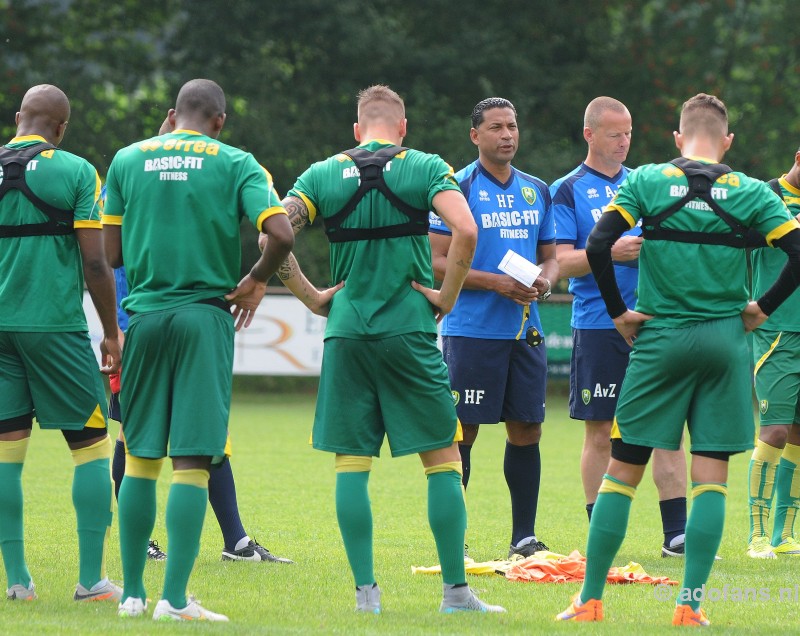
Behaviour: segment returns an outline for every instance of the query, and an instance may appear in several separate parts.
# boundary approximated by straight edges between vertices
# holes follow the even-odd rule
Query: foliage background
[[[403,2],[387,0],[295,0],[289,4],[265,0],[211,1],[207,0],[0,0],[0,125],[4,138],[13,137],[15,112],[27,87],[40,83],[55,83],[70,96],[73,112],[64,148],[90,159],[103,177],[116,149],[154,134],[183,82],[196,76],[218,80],[228,95],[228,121],[221,139],[252,152],[272,173],[280,195],[310,163],[351,145],[355,92],[373,83],[388,83],[405,98],[409,123],[408,145],[441,155],[457,169],[477,156],[468,138],[469,116],[474,103],[492,94],[507,97],[517,106],[522,137],[515,165],[551,183],[583,160],[582,113],[588,100],[606,93],[627,103],[634,120],[634,142],[628,161],[630,167],[675,156],[672,136],[681,102],[698,92],[715,93],[727,103],[736,140],[726,160],[736,168],[765,179],[787,172],[800,139],[800,105],[795,97],[800,87],[800,35],[790,19],[795,5],[787,0],[713,0],[685,3],[671,0],[509,0],[505,2],[422,0]],[[317,229],[298,243],[299,258],[317,284],[327,281],[326,243]],[[243,232],[246,263],[256,259],[252,230]]]

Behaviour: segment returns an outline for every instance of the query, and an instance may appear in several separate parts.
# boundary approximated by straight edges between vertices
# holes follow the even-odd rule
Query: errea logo
[[[599,197],[599,194],[596,188],[591,188],[587,190],[587,197],[590,199]]]
[[[479,200],[482,201],[489,201],[489,195],[487,191],[485,190],[480,190],[479,193]]]

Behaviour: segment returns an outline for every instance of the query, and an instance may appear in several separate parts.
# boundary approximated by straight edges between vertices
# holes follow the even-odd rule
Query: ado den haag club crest
[[[521,188],[521,192],[525,200],[529,205],[533,205],[536,200],[536,194],[534,189],[526,186]]]

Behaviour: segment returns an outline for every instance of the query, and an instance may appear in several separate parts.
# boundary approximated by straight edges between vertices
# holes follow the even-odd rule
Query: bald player
[[[0,188],[0,340],[0,547],[8,581],[7,598],[14,600],[35,600],[35,588],[24,555],[22,470],[32,428],[34,412],[41,428],[61,430],[74,460],[73,503],[76,511],[79,545],[79,575],[74,597],[75,601],[118,600],[122,590],[107,580],[104,569],[104,550],[112,513],[110,470],[111,442],[107,432],[104,390],[91,347],[83,306],[84,281],[103,325],[103,339],[99,345],[106,374],[119,369],[121,350],[117,332],[114,277],[104,255],[101,219],[100,182],[96,171],[86,160],[57,148],[64,136],[70,114],[69,98],[54,85],[37,85],[28,90],[16,115],[17,135],[0,150],[2,181]]]
[[[169,552],[162,595],[153,613],[154,620],[228,620],[226,616],[207,610],[185,592],[194,565],[207,504],[209,472],[212,461],[224,457],[231,392],[234,330],[249,325],[265,291],[267,281],[289,254],[295,237],[268,173],[250,154],[216,141],[225,121],[225,96],[215,82],[199,78],[183,84],[169,117],[173,132],[139,142],[119,151],[108,170],[107,189],[106,245],[112,266],[125,265],[130,293],[121,306],[130,316],[126,340],[126,360],[122,371],[120,400],[129,455],[119,496],[121,552],[125,585],[119,615],[138,618],[145,614],[147,597],[143,579],[146,551],[156,514],[156,482],[165,456],[172,458],[173,472],[166,513]],[[269,237],[269,245],[253,268],[237,285],[241,256],[239,225],[245,216]]]

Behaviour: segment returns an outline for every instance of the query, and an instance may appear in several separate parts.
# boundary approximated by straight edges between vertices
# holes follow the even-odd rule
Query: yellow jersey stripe
[[[800,222],[793,218],[791,220],[787,221],[771,231],[766,237],[768,245],[772,246],[774,241],[781,238],[793,230],[800,229]]]
[[[285,209],[281,206],[272,206],[260,214],[257,220],[256,227],[260,231],[265,220],[270,217],[277,214],[281,214],[288,215]]]
[[[301,192],[297,193],[305,204],[309,214],[309,222],[312,224],[317,214],[317,210],[316,207],[310,199],[306,195]]]
[[[610,204],[604,209],[604,214],[609,212],[616,211],[621,214],[631,228],[635,227],[636,223],[632,215],[619,205],[615,204]]]
[[[94,229],[102,229],[103,223],[100,219],[96,220],[78,220],[74,221],[73,227],[76,229],[87,229],[85,228]]]
[[[123,220],[122,216],[104,214],[102,218],[102,225],[122,225]]]
[[[800,196],[800,190],[789,183],[786,179],[787,174],[783,174],[779,180],[779,184],[785,189],[792,194]]]

